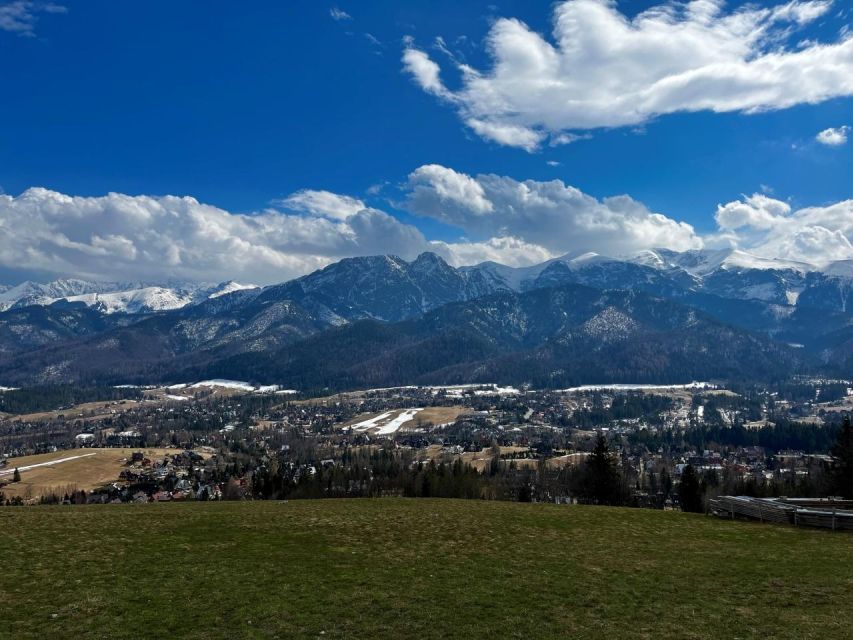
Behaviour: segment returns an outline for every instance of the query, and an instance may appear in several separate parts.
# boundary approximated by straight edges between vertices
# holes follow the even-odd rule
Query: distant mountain
[[[530,383],[538,387],[561,387],[586,382],[658,382],[706,379],[769,379],[785,377],[810,365],[810,358],[795,349],[722,324],[687,307],[639,293],[620,291],[603,292],[575,284],[521,293],[499,292],[479,299],[442,306],[419,319],[390,324],[373,321],[361,321],[335,328],[270,352],[236,355],[200,368],[190,367],[175,375],[187,379],[224,374],[279,382],[296,388],[315,391],[404,384],[481,382]]]
[[[65,294],[48,306],[21,306],[23,297],[0,316],[0,384],[69,381],[155,382],[183,377],[255,377],[262,382],[285,380],[299,389],[297,367],[306,367],[302,380],[306,385],[351,386],[376,380],[480,378],[478,372],[525,377],[542,382],[573,381],[582,372],[611,381],[660,378],[702,370],[708,375],[769,375],[817,365],[842,373],[850,358],[853,320],[848,303],[852,280],[794,263],[761,260],[737,251],[677,253],[659,250],[619,259],[588,253],[564,256],[533,267],[516,268],[490,263],[456,269],[429,252],[410,262],[394,256],[349,258],[293,281],[260,289],[231,283],[214,286],[144,286],[124,290],[76,293],[92,283],[62,281],[30,288],[30,295]],[[361,354],[370,367],[341,364]],[[309,353],[326,353],[328,366],[310,360]],[[417,359],[420,365],[406,365],[405,354]],[[711,363],[708,354],[729,360]]]
[[[28,281],[0,292],[0,311],[36,305],[47,306],[59,301],[80,302],[106,314],[119,313],[149,313],[177,309],[238,290],[256,288],[256,285],[244,285],[234,282],[227,282],[216,285],[189,283],[170,285],[154,285],[143,283],[94,282],[72,279],[65,279],[43,284]]]
[[[723,324],[691,308],[638,292],[601,291],[576,284],[519,293],[503,291],[469,301],[445,304],[418,318],[392,323],[364,319],[339,326],[325,324],[293,302],[262,301],[260,295],[219,315],[203,316],[197,307],[153,316],[129,326],[113,328],[98,335],[0,360],[0,381],[17,385],[71,380],[103,383],[173,381],[226,376],[284,384],[305,390],[338,389],[383,385],[435,382],[493,381],[515,383],[530,382],[538,386],[567,386],[583,382],[656,382],[699,379],[774,379],[813,365],[813,359],[799,350]]]
[[[737,249],[699,250],[681,252],[660,249],[643,251],[623,258],[612,258],[593,253],[563,256],[532,267],[513,268],[491,262],[459,269],[467,273],[480,272],[497,289],[521,291],[570,282],[602,288],[618,288],[640,290],[668,297],[678,291],[700,292],[738,300],[757,300],[782,306],[800,306],[846,312],[853,309],[853,261],[838,261],[821,269],[806,263],[762,258]]]
[[[469,271],[454,269],[434,253],[424,253],[410,263],[395,256],[384,256],[348,258],[301,278],[265,289],[258,300],[289,299],[328,317],[333,323],[368,318],[389,321],[395,321],[415,317],[447,303],[472,299],[493,292],[494,284],[478,270]]]
[[[48,305],[63,297],[116,290],[116,283],[97,283],[74,279],[63,279],[44,284],[27,281],[18,285],[9,287],[0,294],[0,312],[13,307],[21,307],[35,305]]]
[[[49,345],[66,343],[83,337],[97,335],[115,327],[117,318],[110,318],[99,312],[79,305],[57,305],[49,307],[31,306],[0,313],[0,363],[4,356],[40,349]]]

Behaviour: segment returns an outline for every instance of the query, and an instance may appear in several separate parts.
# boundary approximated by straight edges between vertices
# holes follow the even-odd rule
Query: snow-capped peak
[[[256,285],[250,284],[243,284],[233,281],[229,281],[219,285],[207,294],[207,299],[213,299],[238,291],[255,289],[260,288]]]
[[[43,284],[27,281],[0,293],[0,311],[34,305],[46,306],[62,300],[73,303],[81,303],[108,314],[120,312],[133,314],[172,310],[238,291],[257,288],[256,285],[248,285],[230,281],[215,285],[200,283],[173,283],[167,284],[90,282],[72,279],[65,279]]]
[[[736,248],[723,248],[721,249],[703,249],[678,252],[662,249],[641,251],[627,258],[631,262],[659,269],[677,268],[697,277],[703,277],[720,269],[729,270],[789,270],[804,274],[816,270],[817,266],[807,263],[776,258],[764,258]]]

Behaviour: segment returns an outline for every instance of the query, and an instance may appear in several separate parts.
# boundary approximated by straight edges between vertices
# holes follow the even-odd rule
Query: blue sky
[[[323,190],[348,196],[415,228],[428,241],[486,241],[488,225],[468,224],[447,202],[413,203],[410,174],[425,165],[439,165],[465,177],[487,174],[540,183],[558,179],[597,200],[625,193],[651,211],[688,224],[711,245],[733,229],[720,230],[716,207],[762,193],[789,206],[780,216],[794,216],[804,207],[830,207],[853,197],[853,143],[824,145],[815,138],[820,131],[853,125],[853,92],[842,88],[816,101],[807,95],[790,106],[762,108],[760,112],[673,109],[629,124],[559,128],[585,137],[569,144],[549,146],[557,134],[553,127],[534,149],[504,143],[465,124],[481,97],[461,98],[460,63],[486,73],[496,64],[485,43],[500,18],[515,18],[552,43],[556,5],[551,2],[341,2],[294,1],[269,3],[64,1],[55,3],[0,1],[0,72],[5,90],[0,106],[0,187],[13,199],[35,186],[71,196],[102,197],[112,192],[134,196],[189,196],[233,214],[255,214],[301,190]],[[776,24],[777,39],[758,45],[750,55],[781,49],[793,53],[814,43],[839,44],[853,18],[845,2],[834,2],[815,17]],[[30,275],[98,275],[96,266],[59,252],[20,270]],[[521,116],[476,112],[491,123],[520,125],[527,131],[544,131],[541,119],[575,124],[572,116],[534,107]],[[406,50],[419,52],[439,66],[449,97],[432,93],[401,59]],[[622,1],[608,8],[629,20],[661,2]],[[340,256],[312,249],[303,252],[319,259],[280,268],[285,277]],[[500,220],[501,234],[534,244],[524,227]],[[127,239],[138,251],[139,241],[123,228],[110,235],[111,251]],[[746,247],[763,246],[750,229],[733,241]],[[846,227],[825,223],[825,230],[847,237]],[[738,10],[740,2],[718,7],[722,17]],[[89,243],[96,233],[86,229],[87,236],[71,240]],[[13,280],[15,262],[1,265]],[[558,254],[563,246],[546,246],[546,254]],[[275,251],[298,253],[292,246],[274,247]],[[829,258],[847,258],[843,246]],[[775,8],[782,2],[766,2],[758,7]]]

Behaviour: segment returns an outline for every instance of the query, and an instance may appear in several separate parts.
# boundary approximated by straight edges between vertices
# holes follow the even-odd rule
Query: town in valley
[[[100,503],[397,496],[456,497],[561,503],[602,503],[661,509],[685,508],[685,470],[691,477],[693,497],[703,512],[717,495],[823,497],[829,489],[830,453],[845,417],[853,411],[853,382],[847,380],[799,379],[773,386],[727,386],[701,382],[672,385],[592,385],[554,391],[493,385],[414,386],[346,392],[320,397],[304,397],[298,391],[225,380],[155,387],[126,386],[89,390],[92,401],[48,410],[4,415],[0,424],[0,491],[5,505],[44,503]],[[603,444],[614,471],[609,483],[590,482],[588,461]],[[26,390],[5,389],[1,397],[9,406],[17,395],[21,407],[44,399]]]

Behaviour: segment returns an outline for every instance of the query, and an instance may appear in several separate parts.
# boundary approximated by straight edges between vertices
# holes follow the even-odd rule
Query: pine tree
[[[597,504],[612,505],[617,505],[621,503],[620,494],[620,484],[619,473],[611,456],[606,438],[601,434],[599,434],[592,454],[587,461],[583,486],[584,497]]]
[[[838,436],[837,441],[831,452],[834,459],[832,470],[832,482],[833,492],[847,499],[853,499],[853,429],[850,418],[846,417]]]
[[[692,465],[687,465],[683,470],[679,487],[679,497],[682,511],[700,513],[704,511],[703,502],[703,491],[698,477]]]
[[[15,468],[13,475],[12,481],[16,483],[21,481],[21,475],[18,468]]]

